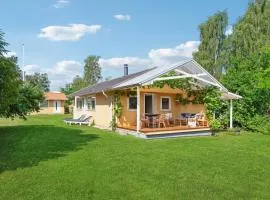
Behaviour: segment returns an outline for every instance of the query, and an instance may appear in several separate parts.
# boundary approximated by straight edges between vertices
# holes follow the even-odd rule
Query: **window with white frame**
[[[96,98],[94,97],[88,97],[87,100],[87,106],[88,110],[95,110],[96,104]]]
[[[82,108],[83,110],[84,104],[84,99],[82,98],[77,98],[77,109],[81,110]]]
[[[167,111],[171,110],[171,98],[169,97],[161,97],[160,108],[162,111]]]
[[[137,96],[129,96],[128,99],[128,110],[129,110],[133,111],[137,109]]]

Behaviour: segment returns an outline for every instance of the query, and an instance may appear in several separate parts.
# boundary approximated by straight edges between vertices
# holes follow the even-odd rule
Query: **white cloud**
[[[94,34],[101,29],[102,26],[100,25],[95,25],[77,24],[70,24],[67,26],[48,26],[41,29],[41,33],[37,37],[44,38],[55,41],[75,41],[79,40],[85,36],[87,34]]]
[[[129,66],[138,69],[136,70],[144,69],[149,66],[157,65],[161,65],[174,62],[178,60],[183,56],[188,57],[192,57],[192,53],[197,50],[200,41],[188,41],[177,46],[172,48],[168,48],[154,49],[150,50],[148,54],[148,58],[132,57],[119,57],[104,59],[105,58],[100,59],[100,64],[103,70],[112,69],[122,69],[124,64],[128,64]],[[58,62],[50,68],[44,69],[37,65],[26,65],[23,70],[26,71],[26,74],[32,74],[35,72],[44,73],[48,73],[49,79],[51,82],[51,90],[59,90],[60,87],[64,87],[68,83],[72,82],[73,78],[77,75],[82,76],[83,72],[83,64],[77,61],[73,60],[64,60]]]
[[[168,63],[172,63],[177,61],[183,57],[192,57],[192,53],[198,50],[198,47],[200,43],[199,41],[187,41],[187,42],[179,44],[178,46],[171,48],[166,48],[154,49],[150,50],[148,54],[148,58],[132,57],[120,57],[105,59],[100,59],[100,65],[104,68],[122,68],[124,64],[129,64],[130,67],[136,67],[138,68],[156,65],[163,65]]]
[[[55,4],[51,5],[55,8],[58,9],[58,8],[62,8],[68,5],[69,3],[70,5],[70,0],[56,0]]]
[[[80,62],[72,60],[65,60],[57,62],[55,66],[51,69],[51,74],[57,75],[61,74],[66,73],[73,75],[77,75],[82,73],[82,64]]]
[[[38,73],[43,73],[47,72],[38,65],[34,64],[29,64],[31,65],[26,65],[22,68],[23,72],[24,70],[26,74],[30,74],[31,75],[37,72]]]
[[[125,64],[127,64],[132,67],[134,66],[139,67],[141,67],[150,64],[150,61],[148,59],[144,59],[136,57],[119,57],[119,58],[101,59],[100,60],[100,65],[105,68],[117,68],[121,67]]]
[[[55,90],[59,90],[60,87],[64,87],[65,85],[66,84],[71,82],[76,75],[80,75],[81,76],[83,71],[83,67],[81,63],[77,61],[71,60],[64,60],[56,63],[53,67],[45,69],[38,65],[33,64],[31,65],[26,65],[23,69],[26,73],[27,74],[34,74],[35,72],[42,73],[47,73],[49,79],[51,83],[51,85],[50,89],[54,91]]]
[[[68,83],[72,82],[73,79],[76,75],[80,75],[81,77],[83,70],[83,66],[80,62],[72,60],[65,60],[57,62],[49,71],[48,69],[48,75],[51,82],[51,88],[52,90],[56,90]]]
[[[10,51],[6,53],[4,53],[5,58],[6,57],[9,57],[16,56],[16,52]]]
[[[227,36],[232,34],[233,33],[233,29],[232,25],[228,25],[227,29],[226,27],[225,35]]]
[[[113,17],[118,20],[123,21],[127,21],[131,20],[131,16],[130,15],[116,14],[118,15],[114,15]]]
[[[179,45],[173,48],[168,48],[154,49],[150,50],[149,54],[148,55],[151,60],[153,64],[162,64],[175,62],[180,59],[178,58],[185,57],[192,57],[192,53],[196,51],[197,51],[198,47],[200,43],[199,41],[187,41],[187,42],[179,44]]]

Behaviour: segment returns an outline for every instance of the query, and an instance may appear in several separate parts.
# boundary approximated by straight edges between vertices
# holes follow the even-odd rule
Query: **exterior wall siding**
[[[176,94],[180,93],[184,94],[184,92],[178,89],[174,89],[170,88],[166,85],[163,89],[157,88],[149,88],[141,89],[140,96],[140,105],[141,117],[143,116],[144,110],[144,95],[147,94],[154,94],[155,96],[154,107],[155,113],[172,113],[173,118],[175,118],[181,114],[179,113],[197,113],[203,111],[205,111],[204,105],[200,104],[192,104],[182,105],[176,101]],[[123,110],[122,115],[118,121],[118,125],[119,127],[130,128],[136,126],[136,110],[132,111],[128,110],[128,103],[127,96],[122,96],[121,98],[121,102],[123,106]],[[171,110],[169,111],[163,111],[162,112],[160,103],[161,101],[161,97],[170,97],[171,101]]]
[[[47,101],[48,103],[48,107],[41,107],[39,112],[37,113],[40,114],[64,114],[64,105],[65,101],[61,101],[61,106],[58,108],[60,108],[60,112],[58,112],[56,113],[54,109],[54,100],[49,100]]]
[[[177,89],[173,89],[166,86],[162,89],[158,88],[141,88],[140,99],[140,104],[141,118],[144,112],[144,94],[155,94],[155,100],[154,104],[156,113],[172,113],[174,119],[176,117],[181,113],[197,113],[201,111],[205,111],[204,105],[198,104],[192,104],[182,105],[176,101],[176,94],[180,93],[184,94],[182,90]],[[92,116],[94,121],[97,126],[106,127],[106,128],[110,127],[110,123],[112,118],[112,110],[111,103],[112,99],[109,95],[107,99],[102,93],[95,94],[96,100],[96,109],[92,111],[87,109],[87,105],[86,100],[88,96],[83,96],[79,98],[85,98],[84,104],[84,108],[80,110],[74,107],[74,112],[73,117],[78,118],[84,114]],[[128,110],[128,97],[123,95],[120,99],[123,107],[122,115],[118,121],[118,127],[130,128],[136,126],[136,110]],[[171,97],[171,110],[165,112],[160,109],[160,100],[162,96]]]
[[[85,114],[89,116],[92,116],[95,124],[98,126],[104,127],[107,128],[111,125],[110,124],[112,117],[111,101],[111,97],[110,96],[106,97],[101,93],[99,93],[94,96],[93,95],[89,96],[84,96],[80,98],[84,98],[84,107],[81,109],[77,109],[75,106],[74,109],[73,118],[78,118],[82,115]],[[86,99],[91,96],[94,97],[96,97],[96,103],[95,110],[88,110],[87,106],[87,102]]]

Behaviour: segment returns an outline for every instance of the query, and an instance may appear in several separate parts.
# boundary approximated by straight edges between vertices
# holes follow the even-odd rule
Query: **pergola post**
[[[233,102],[231,98],[230,103],[230,128],[233,128]]]
[[[78,96],[75,96],[75,98],[74,102],[75,100],[74,104],[75,110],[77,107],[77,100]]]
[[[137,108],[136,112],[137,116],[136,114],[137,118],[137,126],[136,129],[138,134],[140,130],[140,88],[141,87],[137,86]]]
[[[73,118],[76,118],[75,114],[77,109],[77,100],[78,96],[75,96],[74,102],[74,106],[73,111],[74,109],[73,114]]]

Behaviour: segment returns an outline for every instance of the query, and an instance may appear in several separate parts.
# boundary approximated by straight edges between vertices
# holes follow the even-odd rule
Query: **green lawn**
[[[90,127],[66,126],[62,121],[63,116],[31,116],[27,121],[19,120],[12,121],[0,119],[0,199],[6,200],[11,199],[55,199],[59,200],[64,199],[122,199],[127,200],[138,199],[142,200],[159,199],[270,199],[270,136],[254,134],[247,134],[238,136],[232,135],[226,135],[215,137],[181,138],[173,139],[151,140],[140,139],[130,136],[122,136]]]

